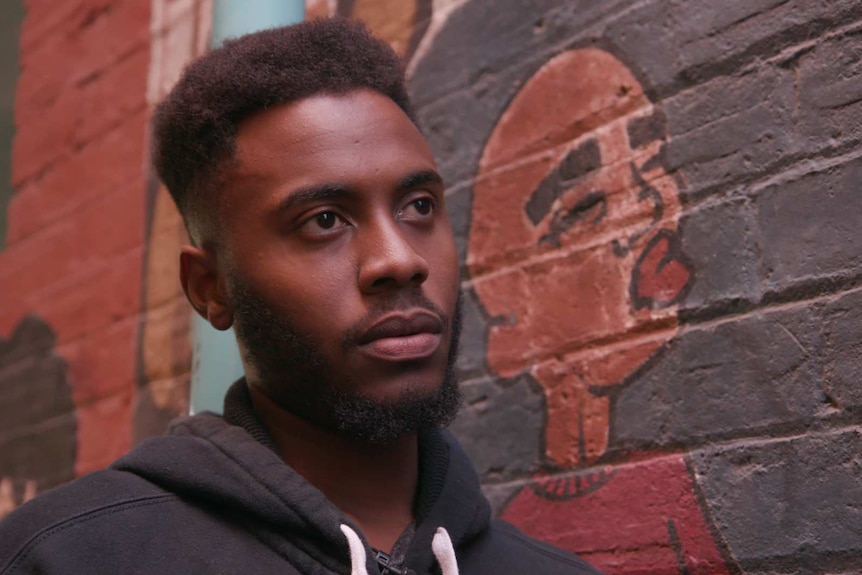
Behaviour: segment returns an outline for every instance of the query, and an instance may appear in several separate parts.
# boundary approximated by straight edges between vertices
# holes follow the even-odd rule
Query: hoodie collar
[[[148,440],[131,453],[114,464],[114,468],[132,472],[187,500],[196,500],[244,520],[252,530],[257,525],[278,534],[278,538],[301,554],[304,571],[308,573],[338,571],[350,563],[349,549],[340,525],[346,524],[358,533],[359,529],[322,493],[283,461],[270,435],[253,410],[245,381],[241,379],[230,388],[226,397],[223,418],[207,412],[175,421],[167,436]],[[489,526],[490,507],[481,492],[475,471],[453,436],[445,430],[433,429],[420,434],[420,481],[416,504],[416,532],[407,552],[406,565],[420,573],[429,572],[435,562],[430,543],[440,526],[447,530],[456,551]],[[375,572],[374,560],[369,552],[369,572]]]

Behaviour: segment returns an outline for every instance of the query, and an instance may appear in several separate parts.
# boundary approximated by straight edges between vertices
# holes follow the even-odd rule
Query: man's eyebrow
[[[336,183],[327,183],[298,189],[289,193],[289,195],[280,201],[275,210],[279,213],[291,210],[308,203],[328,202],[342,199],[356,195],[356,191],[348,185]],[[399,190],[409,190],[431,184],[443,186],[443,181],[440,175],[434,170],[421,170],[411,173],[400,180],[396,187]]]
[[[293,209],[304,204],[320,202],[327,202],[341,199],[355,194],[351,188],[345,185],[332,183],[328,183],[299,189],[293,191],[286,197],[279,202],[276,211],[280,213]]]
[[[413,172],[402,178],[397,187],[398,190],[406,190],[420,187],[431,184],[442,186],[443,182],[442,177],[435,171],[430,169]]]

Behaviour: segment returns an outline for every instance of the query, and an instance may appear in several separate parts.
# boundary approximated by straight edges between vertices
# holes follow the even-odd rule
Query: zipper
[[[399,569],[392,565],[392,559],[390,555],[382,551],[372,548],[378,565],[379,566],[381,575],[416,575],[415,572],[407,568]]]

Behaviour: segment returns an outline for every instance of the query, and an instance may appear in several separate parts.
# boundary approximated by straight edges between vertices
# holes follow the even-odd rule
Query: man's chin
[[[373,395],[346,393],[336,393],[330,405],[334,430],[342,434],[374,443],[385,443],[390,442],[405,434],[414,433],[424,428],[447,426],[457,414],[461,400],[460,392],[454,378],[437,376],[436,381],[402,380],[383,382]]]

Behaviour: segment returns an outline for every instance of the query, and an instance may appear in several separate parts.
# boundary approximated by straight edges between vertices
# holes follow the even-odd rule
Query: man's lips
[[[415,310],[401,313],[389,314],[369,328],[358,338],[359,348],[363,352],[376,358],[388,361],[406,361],[422,359],[432,355],[438,348],[442,339],[443,323],[438,317],[425,310]]]

